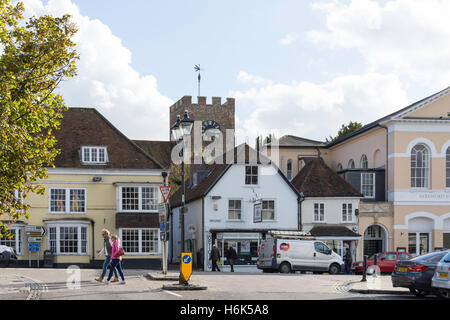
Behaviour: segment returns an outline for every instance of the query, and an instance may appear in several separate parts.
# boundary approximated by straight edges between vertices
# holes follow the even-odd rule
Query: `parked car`
[[[291,239],[270,238],[261,241],[259,252],[257,267],[265,272],[271,272],[278,271],[282,273],[289,273],[295,271],[315,271],[328,272],[332,274],[340,273],[344,268],[344,263],[341,257],[330,249],[326,244],[321,241],[315,240]]]
[[[7,266],[12,262],[16,262],[17,260],[17,256],[13,248],[4,245],[0,245],[0,265]]]
[[[380,269],[380,273],[392,273],[395,268],[396,262],[400,260],[408,260],[414,258],[410,254],[406,252],[392,251],[380,253],[376,253],[377,259],[377,264]],[[363,261],[357,261],[353,263],[351,271],[355,274],[363,274]],[[375,263],[374,262],[375,254],[368,258],[367,263],[367,268]]]
[[[393,287],[404,287],[409,289],[411,293],[417,296],[425,296],[431,293],[436,293],[436,290],[432,286],[432,279],[435,273],[436,266],[439,262],[447,253],[447,251],[436,252],[430,253],[416,257],[410,260],[401,260],[396,263],[396,267],[392,275],[392,279]]]
[[[437,291],[440,296],[450,300],[450,249],[445,256],[439,262],[436,267],[434,275],[432,279],[432,287]]]

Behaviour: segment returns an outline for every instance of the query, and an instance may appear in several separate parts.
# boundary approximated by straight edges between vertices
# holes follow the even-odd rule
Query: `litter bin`
[[[53,252],[49,250],[45,250],[44,253],[44,268],[53,268],[54,262],[54,257]]]

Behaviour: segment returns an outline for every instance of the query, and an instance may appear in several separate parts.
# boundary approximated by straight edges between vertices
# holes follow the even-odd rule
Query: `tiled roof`
[[[307,162],[305,166],[294,178],[291,182],[298,191],[303,193],[305,197],[362,197],[362,194],[325,164],[322,158],[317,157],[312,161]]]
[[[165,168],[169,168],[172,162],[171,159],[171,154],[172,150],[176,143],[169,141],[159,141],[137,140],[132,141],[139,146],[143,150]]]
[[[60,153],[56,158],[54,163],[55,167],[76,168],[119,169],[162,169],[162,167],[158,162],[154,160],[116,128],[94,108],[71,108],[63,112],[63,117],[59,130],[55,131],[55,136],[57,140],[56,148],[60,149]],[[81,146],[101,146],[107,148],[108,159],[108,163],[104,165],[83,165],[81,161]]]

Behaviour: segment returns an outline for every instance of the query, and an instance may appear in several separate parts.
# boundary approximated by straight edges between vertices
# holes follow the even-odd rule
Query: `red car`
[[[377,263],[382,273],[391,273],[394,271],[397,261],[402,260],[409,260],[413,258],[408,252],[404,252],[388,251],[390,252],[377,253]],[[363,274],[363,261],[358,261],[354,262],[351,269],[354,274]],[[368,258],[367,263],[367,267],[368,267],[374,264],[374,255]]]

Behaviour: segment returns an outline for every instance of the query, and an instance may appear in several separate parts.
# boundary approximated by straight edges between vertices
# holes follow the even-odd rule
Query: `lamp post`
[[[175,124],[171,127],[171,131],[175,140],[177,143],[183,140],[187,136],[190,138],[191,131],[193,127],[194,121],[188,116],[188,112],[186,109],[182,119],[178,114]],[[182,186],[181,184],[182,192],[182,204],[180,216],[181,232],[181,252],[184,252],[185,248],[184,241],[184,225],[185,203],[185,173],[184,150],[184,145],[180,152],[180,156],[182,157],[181,170]]]

